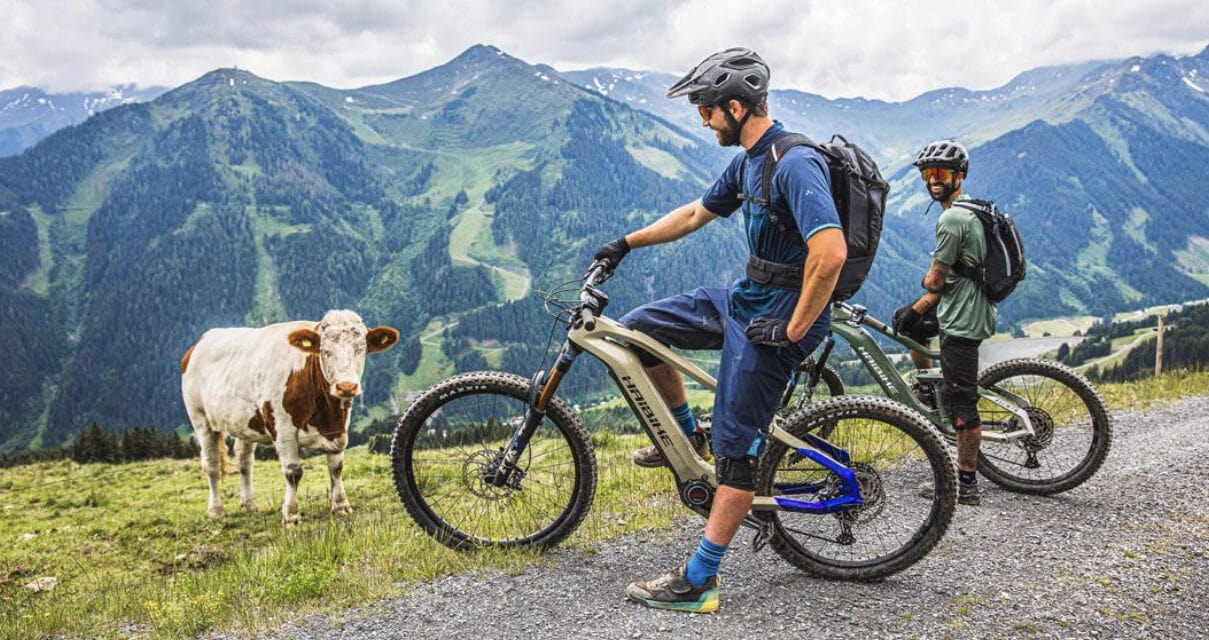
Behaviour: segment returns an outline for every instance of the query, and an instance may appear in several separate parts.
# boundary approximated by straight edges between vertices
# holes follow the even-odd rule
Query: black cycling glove
[[[914,303],[910,303],[901,307],[894,312],[892,319],[892,325],[894,330],[897,335],[905,335],[910,333],[919,320],[921,316],[913,307]]]
[[[775,347],[784,347],[791,344],[787,334],[788,320],[766,317],[759,317],[752,320],[747,327],[745,332],[751,343],[757,345]]]
[[[593,261],[604,261],[607,265],[607,270],[611,272],[615,270],[622,260],[631,250],[631,247],[623,236],[599,247],[593,255]]]

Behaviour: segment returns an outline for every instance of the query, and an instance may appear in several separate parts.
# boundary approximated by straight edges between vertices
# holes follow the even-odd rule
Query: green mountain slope
[[[0,91],[0,157],[16,154],[32,146],[60,128],[80,123],[93,115],[120,105],[151,100],[165,90],[157,87],[141,88],[129,86],[117,86],[103,92],[64,94],[50,94],[33,87],[19,87]]]
[[[177,380],[180,354],[208,327],[317,317],[334,306],[357,309],[370,323],[392,324],[405,334],[401,346],[369,361],[363,416],[381,416],[405,404],[408,393],[450,372],[492,366],[528,374],[538,367],[551,326],[535,293],[579,276],[594,247],[698,196],[732,153],[623,97],[589,91],[547,67],[530,65],[492,47],[475,46],[446,65],[387,84],[343,91],[305,83],[275,83],[238,70],[219,69],[147,103],[116,108],[54,134],[19,156],[0,158],[0,333],[15,363],[0,369],[0,450],[62,443],[94,419],[111,428],[152,423],[166,430],[185,424]],[[1209,176],[1209,53],[1178,59],[1163,57],[1088,66],[1077,81],[1050,71],[1027,74],[999,101],[955,93],[929,96],[891,119],[905,127],[926,108],[959,115],[987,131],[1014,124],[975,147],[969,192],[999,201],[1019,222],[1033,261],[1028,281],[1001,309],[1004,328],[1025,319],[1072,312],[1103,314],[1123,307],[1207,297],[1209,214],[1197,192]],[[739,219],[718,222],[678,244],[635,252],[609,287],[615,316],[645,301],[704,284],[725,285],[741,273],[745,248]],[[913,294],[927,265],[935,217],[921,215],[928,203],[913,171],[896,170],[882,252],[859,301],[884,315]],[[585,361],[570,389],[583,393],[609,385],[599,369]],[[885,151],[894,145],[872,137],[866,143],[855,119],[856,139]],[[851,103],[848,112],[895,106]]]
[[[208,327],[319,317],[327,308],[352,307],[373,323],[392,324],[411,337],[402,347],[372,359],[366,378],[366,403],[396,405],[411,388],[432,381],[405,374],[444,372],[441,362],[466,363],[487,357],[538,366],[524,334],[515,349],[488,336],[435,336],[442,349],[419,350],[418,335],[429,325],[456,327],[467,314],[487,314],[521,294],[576,275],[597,243],[698,194],[723,157],[660,119],[589,93],[490,47],[475,47],[443,67],[388,85],[342,92],[313,85],[275,83],[238,70],[216,70],[149,103],[115,109],[57,133],[23,155],[0,160],[0,246],[6,250],[0,268],[1,334],[22,348],[20,367],[7,367],[0,382],[0,449],[60,443],[94,420],[113,426],[152,423],[168,429],[185,423],[177,379],[180,355]],[[636,278],[618,294],[633,299],[686,286],[689,272],[658,279]],[[739,255],[738,235],[720,228],[697,241]],[[643,274],[679,254],[661,250],[634,262]],[[527,297],[514,305],[540,314],[541,304]],[[498,341],[489,349],[476,344],[486,338]]]

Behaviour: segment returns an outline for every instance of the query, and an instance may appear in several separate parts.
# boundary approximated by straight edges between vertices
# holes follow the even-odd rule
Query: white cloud
[[[439,65],[475,43],[493,44],[518,58],[566,69],[594,66],[618,66],[681,73],[710,52],[738,44],[759,51],[772,66],[774,87],[795,88],[831,97],[860,96],[900,100],[940,87],[991,88],[1034,66],[1157,53],[1193,54],[1209,43],[1209,4],[1199,0],[1154,0],[1148,3],[1107,3],[1094,0],[1026,0],[968,3],[784,0],[737,4],[729,0],[573,2],[454,0],[446,2],[369,0],[335,5],[317,0],[212,1],[90,0],[6,0],[5,35],[0,41],[0,88],[34,84],[54,91],[93,89],[118,84],[178,86],[216,67],[237,66],[274,80],[309,80],[336,87],[353,87],[393,80]]]

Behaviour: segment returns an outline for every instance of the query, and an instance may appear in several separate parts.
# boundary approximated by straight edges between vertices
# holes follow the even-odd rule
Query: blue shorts
[[[757,453],[762,443],[767,440],[768,430],[784,389],[796,368],[826,335],[830,327],[829,307],[825,309],[804,338],[795,344],[782,348],[752,345],[745,333],[746,325],[734,319],[730,313],[731,289],[701,287],[690,293],[681,294],[646,304],[627,313],[619,320],[627,328],[645,333],[672,347],[695,350],[708,349],[722,351],[713,413],[712,444],[714,454],[719,457],[740,458]],[[773,305],[769,316],[789,319],[799,298],[799,293],[787,290]],[[658,364],[659,360],[640,351],[644,365]]]

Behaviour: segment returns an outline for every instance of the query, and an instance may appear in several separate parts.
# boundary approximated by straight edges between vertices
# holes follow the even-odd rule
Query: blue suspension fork
[[[519,473],[516,464],[529,444],[530,439],[546,415],[546,411],[561,381],[583,349],[567,341],[564,345],[557,360],[547,376],[546,372],[540,370],[536,372],[531,380],[528,393],[526,413],[524,419],[514,432],[508,444],[488,469],[485,480],[493,486],[501,487],[507,484],[519,485],[520,477],[515,477]]]

